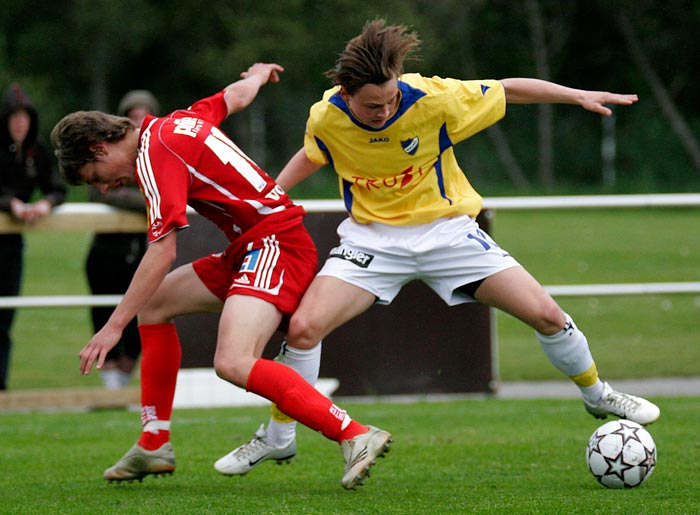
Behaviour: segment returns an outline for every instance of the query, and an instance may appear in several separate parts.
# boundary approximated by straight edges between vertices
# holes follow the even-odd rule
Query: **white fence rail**
[[[689,207],[700,207],[700,194],[649,194],[641,195],[565,196],[509,197],[484,198],[484,208],[493,210],[574,209]],[[15,224],[5,213],[0,213],[0,233],[10,233],[24,230],[45,231],[139,232],[145,230],[145,221],[141,215],[117,210],[103,204],[91,203],[69,203],[59,206],[51,216],[29,228]],[[700,282],[661,282],[653,283],[566,285],[544,286],[552,296],[593,296],[700,293]],[[72,295],[68,296],[34,296],[0,297],[0,308],[37,308],[62,307],[114,306],[121,300],[121,295]],[[308,212],[341,212],[345,209],[341,200],[305,200],[300,202]]]

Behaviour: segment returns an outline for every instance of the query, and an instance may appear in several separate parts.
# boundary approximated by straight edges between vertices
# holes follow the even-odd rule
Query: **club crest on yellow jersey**
[[[418,136],[413,137],[413,138],[401,141],[401,145],[404,151],[410,155],[415,155],[419,145],[419,140]]]

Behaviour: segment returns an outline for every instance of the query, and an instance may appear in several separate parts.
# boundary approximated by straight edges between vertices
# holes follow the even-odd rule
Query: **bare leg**
[[[514,267],[495,274],[485,280],[475,293],[477,300],[502,310],[520,319],[535,329],[537,338],[550,361],[558,370],[565,374],[579,387],[585,402],[586,410],[598,418],[605,418],[610,414],[635,421],[641,424],[648,424],[656,420],[660,413],[659,408],[645,399],[616,391],[609,385],[601,381],[585,336],[577,327],[571,317],[564,313],[539,283],[521,267]]]
[[[566,315],[538,282],[526,271],[521,267],[513,267],[500,272],[486,279],[475,293],[478,300],[500,309],[520,319],[535,329],[537,338],[551,363],[561,372],[568,376],[580,389],[585,398],[596,401],[603,392],[603,385],[598,376],[598,372],[584,334],[576,327],[572,319]]]
[[[306,380],[313,384],[318,377],[321,355],[321,339],[331,331],[369,308],[376,301],[375,296],[364,290],[330,276],[317,276],[309,287],[291,320],[287,340],[287,352],[278,361],[286,364],[298,371]],[[262,425],[251,441],[239,447],[216,462],[215,467],[221,472],[228,475],[244,475],[263,460],[286,461],[296,453],[295,431],[297,423],[294,419],[286,415],[273,403],[271,417],[265,432]]]
[[[331,276],[316,276],[303,297],[299,307],[292,317],[287,337],[287,342],[290,346],[303,349],[312,348],[327,335],[332,331],[365,311],[375,303],[376,297],[368,291]]]
[[[558,305],[540,284],[522,267],[512,267],[497,273],[487,278],[475,292],[476,299],[488,305],[499,309],[519,319],[544,335],[552,335],[562,330],[566,322],[565,314]]]
[[[201,281],[195,272],[192,264],[186,264],[170,272],[148,303],[139,314],[139,325],[145,325],[171,322],[175,317],[186,314],[199,313],[217,313],[221,312],[223,304]]]

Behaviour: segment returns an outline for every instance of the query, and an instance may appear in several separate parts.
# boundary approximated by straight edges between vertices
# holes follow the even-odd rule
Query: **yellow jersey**
[[[453,146],[495,123],[505,115],[505,92],[500,82],[495,80],[466,81],[436,77],[428,78],[414,73],[402,75],[398,82],[401,97],[398,110],[382,128],[374,129],[359,122],[352,114],[335,87],[325,92],[322,100],[311,107],[304,140],[305,154],[315,164],[331,166],[339,177],[339,187],[347,211],[357,223],[378,222],[391,225],[416,225],[465,214],[475,217],[482,208],[482,198],[470,184],[454,157]]]

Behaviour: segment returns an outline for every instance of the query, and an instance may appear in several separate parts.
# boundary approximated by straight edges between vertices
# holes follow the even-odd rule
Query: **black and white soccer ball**
[[[599,427],[591,436],[586,450],[586,461],[589,469],[598,482],[609,488],[631,488],[641,485],[652,473],[656,464],[657,452],[655,443],[650,433],[642,426],[634,422],[626,420],[615,420],[606,423]]]

